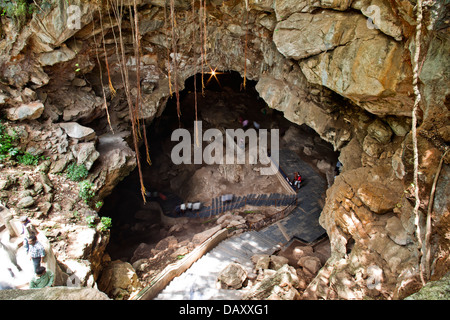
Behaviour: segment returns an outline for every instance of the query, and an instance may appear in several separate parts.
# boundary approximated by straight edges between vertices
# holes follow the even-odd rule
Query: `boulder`
[[[108,296],[117,300],[125,300],[129,298],[132,294],[137,292],[141,287],[137,276],[135,271],[131,265],[127,262],[123,262],[119,260],[115,260],[108,264],[108,266],[103,270],[98,282],[98,286],[99,290],[105,292]]]
[[[0,290],[0,300],[69,300],[110,300],[106,294],[94,288],[85,288],[65,287],[48,287],[40,289],[20,289]]]
[[[247,277],[247,272],[244,267],[237,263],[231,263],[223,269],[218,276],[218,280],[221,284],[223,288],[240,289],[243,285],[243,284]]]
[[[72,138],[87,141],[93,140],[95,137],[95,131],[91,128],[86,127],[79,124],[75,122],[69,122],[65,123],[60,123],[61,128],[63,128],[67,135]]]
[[[316,274],[319,270],[321,267],[321,262],[319,258],[315,256],[304,256],[300,258],[298,262],[298,265],[306,269],[312,274]]]
[[[6,116],[9,120],[14,121],[31,120],[38,119],[42,114],[44,110],[44,106],[40,101],[36,101],[28,104],[23,104],[18,107],[14,107],[6,109]]]
[[[295,268],[292,267],[286,264],[275,272],[274,274],[268,276],[254,286],[243,296],[243,300],[263,300],[267,299],[276,300],[297,300],[301,298],[296,288],[299,286],[299,280]]]
[[[298,60],[310,57],[346,44],[355,39],[366,38],[376,35],[377,31],[366,28],[366,18],[359,14],[355,13],[344,13],[325,10],[313,15],[308,13],[294,13],[287,19],[278,23],[276,26],[273,38],[275,44],[280,52],[286,57]]]
[[[274,270],[278,270],[279,269],[283,266],[289,262],[289,259],[285,257],[281,256],[271,255],[270,257],[270,261],[269,268]]]
[[[309,246],[298,246],[294,248],[293,253],[294,258],[298,260],[303,256],[312,255],[314,251],[313,247]]]
[[[88,142],[84,143],[80,143],[72,147],[72,152],[76,158],[77,160],[77,165],[82,165],[82,164],[86,167],[87,171],[91,169],[94,163],[99,157],[99,153],[96,149],[95,144],[92,142]]]
[[[20,208],[27,208],[32,206],[33,204],[34,206],[35,201],[32,196],[27,196],[19,200],[18,204],[17,202],[17,207]]]
[[[404,50],[403,45],[382,35],[371,34],[370,37],[356,38],[344,45],[338,46],[332,50],[318,54],[300,61],[300,66],[308,81],[314,84],[325,86],[352,101],[370,113],[383,116],[388,115],[409,116],[413,105],[413,100],[409,93],[412,92],[411,82],[412,72],[410,64],[406,62],[408,52]],[[303,29],[304,33],[311,34],[310,29]],[[361,28],[368,30],[364,24]]]
[[[129,175],[132,170],[136,167],[136,160],[134,151],[130,148],[124,139],[118,134],[106,134],[99,137],[98,142],[97,149],[100,154],[99,158],[97,160],[99,164],[98,167],[101,168],[101,172],[97,173],[101,176],[98,179],[100,184],[98,192],[98,197],[103,198],[110,194],[115,186],[125,177]]]
[[[255,269],[258,270],[264,270],[269,268],[270,260],[270,255],[261,254],[257,254],[257,255],[252,256],[251,260],[255,265]]]
[[[439,280],[429,282],[424,286],[417,292],[405,298],[405,300],[437,300],[448,301],[450,298],[450,272],[443,277]]]
[[[383,214],[393,210],[396,204],[400,202],[401,195],[399,195],[388,188],[380,184],[374,183],[372,184],[364,185],[357,190],[357,195],[362,202],[373,212],[379,214]]]
[[[66,46],[64,44],[60,49],[47,52],[40,54],[39,59],[40,64],[43,66],[52,66],[58,63],[65,62],[74,59],[76,55],[76,53]]]
[[[389,218],[386,223],[386,228],[389,238],[399,245],[405,245],[409,244],[413,242],[411,237],[409,236],[404,228],[400,219],[394,216],[394,217]]]
[[[389,126],[380,120],[378,119],[371,123],[368,127],[368,135],[370,136],[382,144],[386,144],[389,143],[392,135],[392,132]]]
[[[130,262],[135,263],[136,261],[150,258],[152,256],[152,252],[151,251],[153,247],[150,245],[145,243],[141,243],[135,250],[131,259],[130,258]]]

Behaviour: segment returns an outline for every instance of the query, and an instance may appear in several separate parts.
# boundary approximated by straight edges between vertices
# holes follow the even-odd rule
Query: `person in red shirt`
[[[297,191],[300,187],[302,179],[301,175],[297,172],[295,172],[294,179],[294,186],[296,187]]]

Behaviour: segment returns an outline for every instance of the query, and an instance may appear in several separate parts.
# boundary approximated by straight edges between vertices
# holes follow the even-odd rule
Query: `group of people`
[[[49,287],[53,285],[54,279],[54,273],[42,266],[43,265],[46,254],[44,246],[38,241],[37,237],[38,231],[27,217],[22,217],[20,221],[21,221],[21,228],[22,226],[21,234],[23,238],[23,246],[26,251],[27,255],[31,261],[33,265],[34,269],[34,274],[29,283],[29,288],[40,288]]]
[[[301,186],[302,178],[302,176],[298,173],[300,172],[295,172],[292,181],[287,177],[286,178],[286,179],[291,186],[296,190],[299,190]]]

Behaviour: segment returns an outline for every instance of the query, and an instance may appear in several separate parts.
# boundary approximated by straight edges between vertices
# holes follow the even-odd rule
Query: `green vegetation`
[[[87,180],[85,180],[79,183],[79,185],[80,190],[79,191],[79,196],[87,205],[90,201],[95,195],[94,185],[89,181]]]
[[[33,11],[33,6],[29,5],[27,1],[25,0],[0,0],[0,4],[1,14],[2,16],[5,15],[10,18],[14,19],[16,21],[21,21],[25,19],[27,15],[32,13]]]
[[[22,164],[27,165],[38,165],[40,160],[44,160],[46,158],[43,156],[34,155],[28,152],[21,151],[18,147],[18,140],[14,130],[11,130],[11,133],[9,134],[6,126],[2,123],[0,123],[0,162],[11,160],[16,161]]]
[[[42,12],[48,12],[52,6],[51,0],[0,0],[0,12],[1,16],[6,16],[12,19],[17,23],[20,24],[24,22],[35,12],[41,13]]]
[[[105,232],[106,231],[112,226],[112,219],[108,217],[101,217],[100,221],[98,224],[98,226],[96,223],[96,221],[98,221],[94,215],[86,217],[86,221],[89,227],[93,228],[97,226],[99,231]]]
[[[66,169],[66,173],[68,178],[73,181],[79,182],[87,178],[88,174],[88,171],[84,164],[78,165],[75,164],[75,163],[71,163]]]
[[[44,159],[44,158],[40,156],[36,156],[31,154],[27,152],[26,152],[21,155],[19,155],[16,157],[18,162],[25,165],[33,165],[35,166],[39,164],[39,161]]]
[[[112,219],[108,217],[101,217],[100,223],[99,223],[98,227],[100,231],[107,231],[112,225]]]

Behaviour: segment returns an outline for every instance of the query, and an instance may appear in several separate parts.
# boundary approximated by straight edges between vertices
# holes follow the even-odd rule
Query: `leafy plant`
[[[86,221],[89,227],[94,228],[97,226],[97,230],[104,232],[111,228],[112,224],[112,219],[109,217],[101,217],[100,222],[96,226],[96,221],[98,221],[94,215],[93,215],[86,217]]]
[[[22,164],[27,165],[38,165],[39,161],[45,157],[41,156],[33,155],[31,153],[20,150],[17,145],[17,138],[14,130],[11,130],[11,134],[7,132],[7,127],[2,123],[0,123],[0,162],[8,160],[15,160]]]
[[[39,161],[42,158],[39,156],[35,156],[28,152],[26,152],[22,155],[19,155],[16,157],[18,162],[25,165],[38,165]]]
[[[112,225],[112,219],[108,217],[102,217],[101,219],[98,227],[100,231],[107,231]]]
[[[29,5],[26,0],[0,0],[1,16],[5,15],[10,18],[15,20],[17,22],[21,22],[25,19],[27,15],[33,13],[34,6]]]
[[[95,195],[94,185],[89,181],[87,180],[85,180],[79,183],[79,185],[80,190],[79,191],[79,195],[82,200],[84,200],[84,201],[87,205],[89,202]]]
[[[88,171],[84,164],[78,165],[75,164],[75,163],[71,163],[66,169],[67,176],[70,180],[78,182],[83,180],[87,178],[88,175]]]
[[[88,224],[89,227],[95,227],[95,216],[91,215],[92,216],[87,216],[85,219],[87,224]]]

